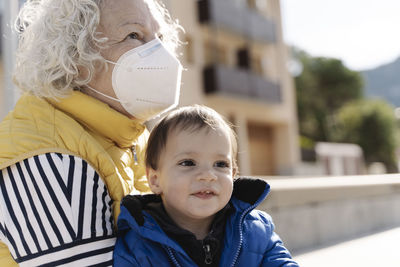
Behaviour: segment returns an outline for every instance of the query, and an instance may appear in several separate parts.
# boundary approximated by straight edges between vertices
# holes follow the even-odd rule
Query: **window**
[[[246,69],[250,69],[250,57],[249,50],[246,48],[241,48],[243,49],[239,49],[237,53],[237,66],[240,68]]]

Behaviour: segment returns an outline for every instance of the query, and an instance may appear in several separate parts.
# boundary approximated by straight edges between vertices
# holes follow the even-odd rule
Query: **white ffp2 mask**
[[[108,62],[115,65],[112,74],[112,87],[118,99],[106,95],[88,86],[91,89],[107,97],[119,102],[127,112],[136,118],[142,121],[147,121],[177,106],[179,99],[182,67],[178,59],[171,53],[167,49],[157,37],[155,39],[145,44],[130,50],[125,53],[115,62],[105,60]]]

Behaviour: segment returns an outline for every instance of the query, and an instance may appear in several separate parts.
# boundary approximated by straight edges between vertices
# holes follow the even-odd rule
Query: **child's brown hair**
[[[208,107],[199,105],[194,105],[180,108],[171,112],[165,117],[155,126],[150,135],[146,151],[146,167],[157,170],[160,155],[167,143],[168,136],[172,130],[189,130],[194,131],[206,128],[211,129],[221,128],[227,131],[230,138],[232,153],[232,165],[233,173],[237,173],[237,169],[238,169],[236,160],[237,156],[237,142],[236,135],[232,128],[231,124],[226,121],[221,115],[214,110]]]

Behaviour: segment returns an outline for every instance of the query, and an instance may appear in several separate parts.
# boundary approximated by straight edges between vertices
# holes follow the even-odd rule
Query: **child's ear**
[[[154,194],[161,194],[162,192],[162,190],[160,184],[160,180],[158,171],[153,169],[154,168],[147,168],[146,171],[148,183],[151,190]]]
[[[238,174],[238,168],[236,167],[235,166],[232,170],[232,175],[233,179],[235,179],[237,174]]]

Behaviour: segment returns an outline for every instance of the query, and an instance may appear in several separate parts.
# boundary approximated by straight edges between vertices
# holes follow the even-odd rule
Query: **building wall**
[[[297,122],[293,81],[288,72],[286,65],[288,57],[287,48],[283,42],[281,21],[280,4],[279,0],[248,0],[226,1],[226,3],[242,4],[242,8],[246,8],[271,20],[275,23],[275,42],[259,41],[246,37],[246,33],[238,33],[231,29],[211,23],[199,23],[198,1],[164,0],[174,18],[178,18],[185,31],[181,38],[189,43],[181,48],[183,66],[187,68],[183,75],[183,81],[180,105],[198,103],[207,105],[215,109],[229,119],[235,125],[239,140],[239,163],[240,173],[244,175],[289,175],[293,173],[299,161],[299,153],[297,137]],[[211,63],[228,69],[238,70],[238,51],[245,47],[249,53],[249,67],[245,71],[276,83],[280,86],[282,100],[278,103],[273,103],[260,99],[221,92],[206,94],[203,82],[203,69]]]

